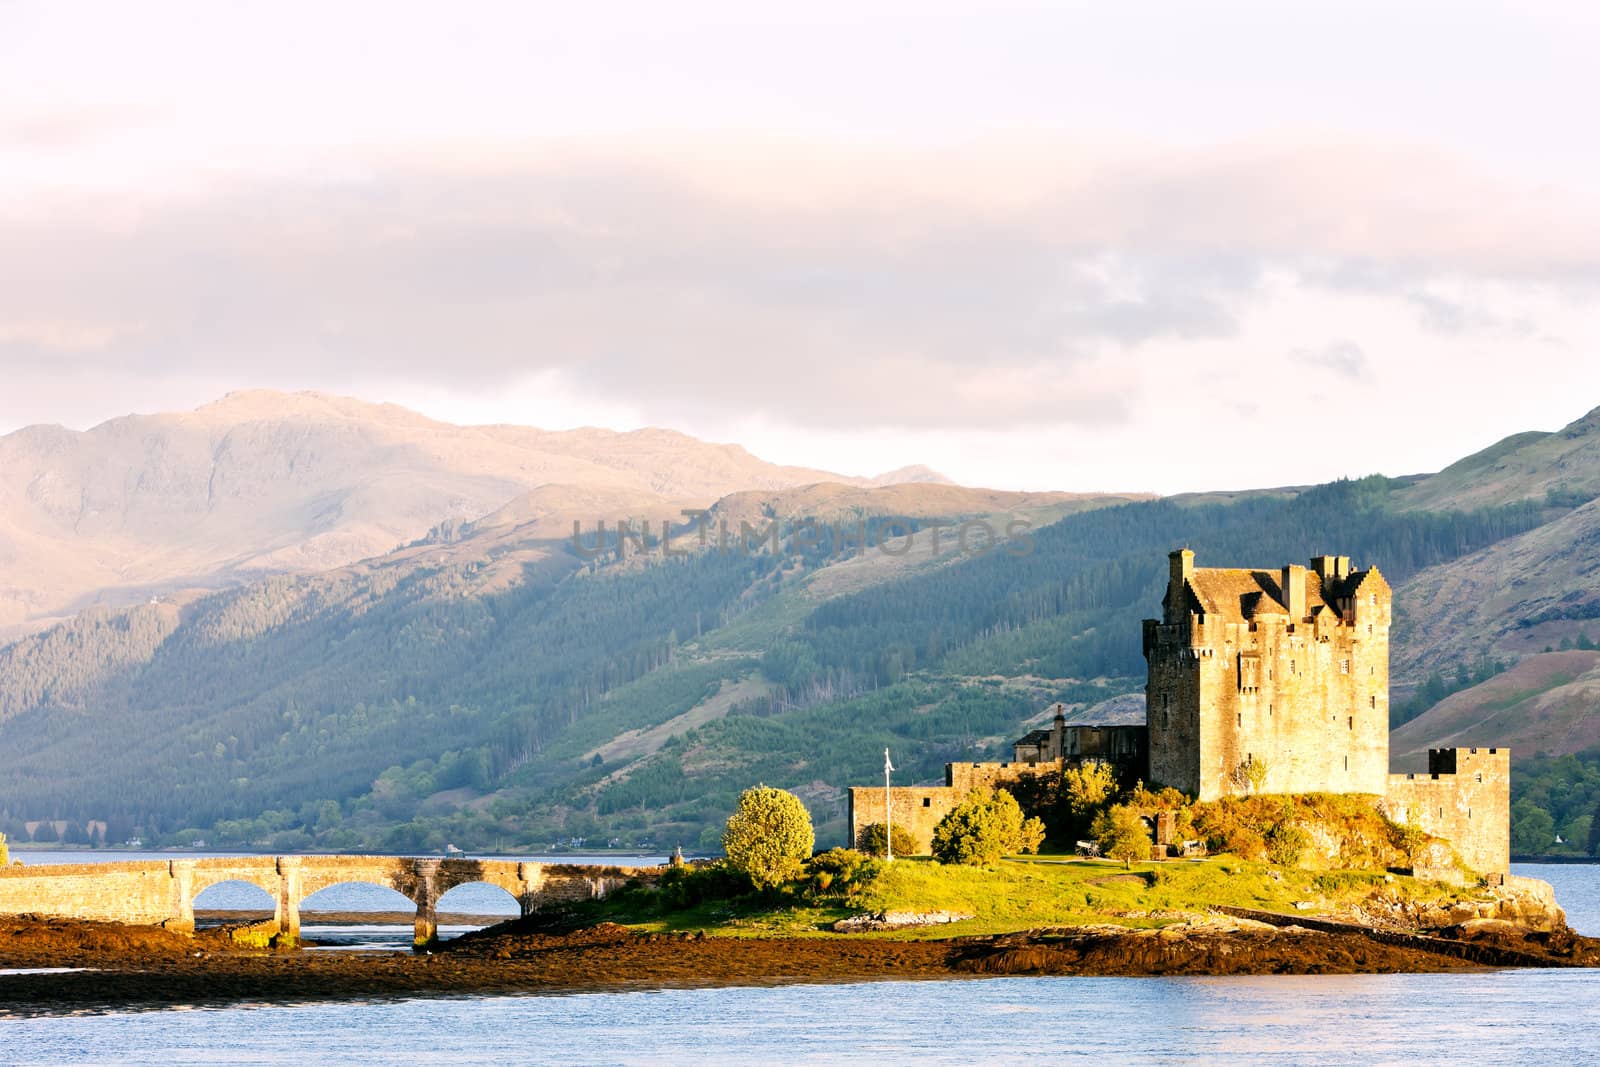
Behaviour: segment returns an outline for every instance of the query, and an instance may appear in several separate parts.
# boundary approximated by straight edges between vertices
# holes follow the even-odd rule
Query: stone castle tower
[[[1162,620],[1145,620],[1143,646],[1148,665],[1147,712],[1150,780],[1207,800],[1251,790],[1268,793],[1328,792],[1385,795],[1388,788],[1388,678],[1391,589],[1376,567],[1352,572],[1348,556],[1319,556],[1306,567],[1290,565],[1274,571],[1195,567],[1192,551],[1173,551]],[[1246,771],[1253,763],[1259,780],[1251,783]]]

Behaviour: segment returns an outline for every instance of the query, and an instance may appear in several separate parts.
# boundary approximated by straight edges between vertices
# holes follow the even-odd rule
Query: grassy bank
[[[1302,871],[1224,856],[1200,860],[1135,864],[1130,870],[1108,861],[1019,856],[992,867],[945,866],[924,858],[869,862],[843,884],[818,890],[815,880],[797,881],[765,895],[746,891],[718,865],[690,872],[659,890],[628,890],[607,900],[580,904],[562,918],[573,923],[612,922],[650,933],[704,932],[712,936],[841,936],[830,929],[835,921],[868,913],[943,912],[973,916],[957,922],[852,935],[903,939],[1008,933],[1044,927],[1110,925],[1134,929],[1160,927],[1201,918],[1217,905],[1332,916],[1348,915],[1374,898],[1412,904],[1440,903],[1476,892],[1401,876],[1368,871]]]

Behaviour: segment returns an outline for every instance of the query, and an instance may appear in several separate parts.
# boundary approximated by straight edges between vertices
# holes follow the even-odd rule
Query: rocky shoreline
[[[385,997],[571,993],[647,989],[1028,975],[1142,976],[1432,972],[1518,966],[1600,966],[1600,940],[1486,921],[1424,937],[1336,923],[1302,925],[1283,915],[1280,925],[1243,917],[1215,915],[1150,931],[1108,926],[1040,930],[998,935],[903,940],[859,935],[771,938],[734,938],[640,933],[610,924],[567,931],[545,931],[515,923],[476,933],[423,954],[384,952],[253,951],[236,948],[221,931],[189,937],[154,928],[27,917],[0,920],[0,969],[81,968],[58,973],[0,974],[0,1017],[252,1002],[293,1003]]]

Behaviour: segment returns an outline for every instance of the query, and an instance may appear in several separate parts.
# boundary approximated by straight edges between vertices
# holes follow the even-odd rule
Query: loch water
[[[433,998],[296,1006],[257,1005],[0,1021],[0,1059],[7,1063],[291,1064],[314,1060],[330,1063],[764,1064],[943,1064],[1115,1062],[1195,1064],[1462,1063],[1600,1063],[1600,972],[1554,969],[1441,974],[1211,978],[1005,978],[538,996]],[[1515,872],[1551,881],[1576,930],[1600,937],[1600,865],[1515,865]]]

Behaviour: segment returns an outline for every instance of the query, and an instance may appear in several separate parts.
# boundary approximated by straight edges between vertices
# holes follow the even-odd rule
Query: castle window
[[[1344,765],[1344,770],[1348,772],[1349,766],[1349,758],[1347,754],[1343,759]]]
[[[1291,674],[1297,673],[1297,666],[1295,660],[1291,659],[1290,664],[1290,668]]]
[[[922,803],[925,808],[931,807],[931,798],[924,797]]]
[[[1242,713],[1238,713],[1236,717],[1237,717],[1237,725],[1242,727]]]
[[[1376,709],[1377,705],[1377,699],[1376,695],[1372,695],[1369,699],[1370,699],[1370,704],[1373,709]]]
[[[1347,675],[1350,673],[1351,663],[1350,659],[1346,658],[1341,661],[1341,673]]]
[[[1475,774],[1475,784],[1482,784],[1483,780],[1482,772]]]
[[[1348,718],[1348,726],[1351,731],[1353,731],[1353,715]]]

